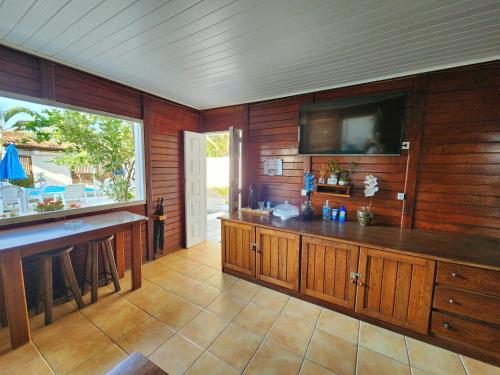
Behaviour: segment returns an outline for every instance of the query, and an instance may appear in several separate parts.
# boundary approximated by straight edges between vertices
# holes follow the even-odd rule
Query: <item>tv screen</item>
[[[392,154],[400,155],[405,109],[406,95],[402,93],[392,93],[383,95],[356,97],[333,102],[309,104],[301,107],[300,118],[299,154],[313,154],[382,155]]]

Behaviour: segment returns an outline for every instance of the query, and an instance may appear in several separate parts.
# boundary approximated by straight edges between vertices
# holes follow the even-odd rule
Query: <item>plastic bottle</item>
[[[346,221],[346,214],[347,216],[346,208],[342,205],[339,211],[339,217],[338,219],[340,223],[342,223]]]
[[[323,220],[329,220],[331,216],[331,210],[329,204],[329,202],[330,201],[326,200],[322,210],[322,214]]]
[[[331,215],[331,219],[332,221],[336,221],[338,218],[339,209],[337,208],[332,208]]]

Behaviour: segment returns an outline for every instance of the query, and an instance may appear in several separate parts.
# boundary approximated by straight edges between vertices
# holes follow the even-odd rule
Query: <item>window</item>
[[[89,211],[129,205],[144,201],[143,123],[133,120],[71,109],[43,105],[0,96],[0,182],[0,224],[33,220],[46,216],[64,216]]]

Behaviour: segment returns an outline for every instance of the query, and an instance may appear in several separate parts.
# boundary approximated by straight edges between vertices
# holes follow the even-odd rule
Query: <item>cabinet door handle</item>
[[[362,282],[360,281],[359,280],[357,285],[360,286],[364,286],[366,285]]]

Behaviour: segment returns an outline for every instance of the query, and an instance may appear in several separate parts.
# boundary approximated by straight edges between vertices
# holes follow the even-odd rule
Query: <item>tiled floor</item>
[[[0,374],[103,374],[132,352],[140,351],[172,375],[181,374],[334,374],[405,375],[444,374],[479,375],[500,374],[500,369],[406,337],[236,278],[220,272],[219,243],[208,243],[182,250],[145,265],[143,288],[131,292],[129,275],[122,281],[123,291],[117,295],[108,287],[100,288],[100,301],[77,312],[72,302],[56,307],[54,324],[44,327],[42,314],[32,318],[33,343],[13,351],[8,350],[8,329],[0,329]]]

